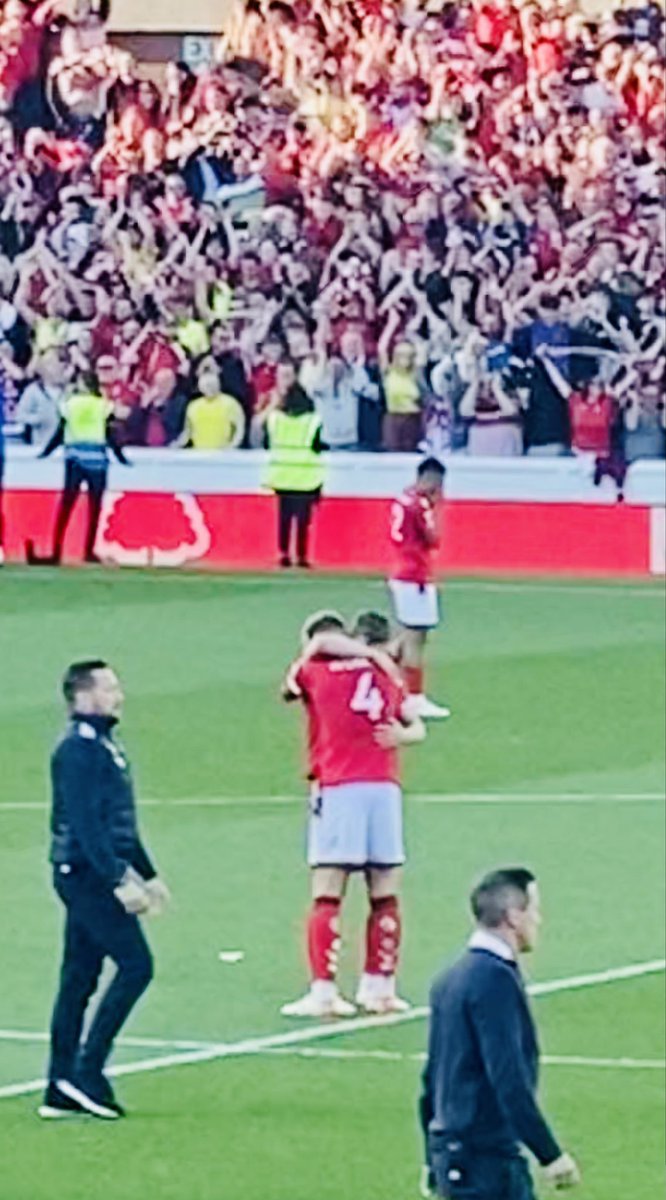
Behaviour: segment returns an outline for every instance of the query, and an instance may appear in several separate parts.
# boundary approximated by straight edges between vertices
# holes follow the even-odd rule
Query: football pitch
[[[279,702],[279,685],[306,615],[315,609],[385,607],[383,584],[366,578],[29,571],[18,568],[0,574],[0,1200],[384,1200],[415,1198],[422,1149],[416,1119],[428,985],[437,968],[462,946],[468,927],[466,896],[473,879],[492,866],[525,863],[539,875],[546,909],[542,945],[528,965],[544,1049],[543,1098],[561,1139],[580,1161],[585,1178],[580,1200],[658,1200],[664,1180],[664,829],[664,593],[658,584],[456,580],[446,588],[446,624],[432,639],[430,692],[453,708],[451,721],[431,727],[428,742],[405,755],[410,862],[404,897],[406,934],[401,990],[418,1008],[408,1019],[303,1026],[280,1018],[279,1007],[305,988],[302,925],[309,898],[303,856],[305,814],[300,713]],[[106,656],[122,675],[128,698],[121,734],[138,776],[145,838],[175,896],[171,912],[149,926],[158,974],[115,1055],[119,1091],[131,1118],[112,1126],[85,1120],[45,1126],[35,1116],[60,949],[61,914],[49,888],[47,759],[63,720],[56,685],[70,659]],[[363,892],[354,885],[345,916],[344,991],[353,996],[364,926]]]

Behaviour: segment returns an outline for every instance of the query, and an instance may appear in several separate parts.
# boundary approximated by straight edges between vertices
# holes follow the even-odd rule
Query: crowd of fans
[[[206,448],[263,445],[265,417],[298,380],[323,415],[325,442],[333,449],[461,451],[476,455],[562,454],[573,450],[626,461],[664,454],[666,119],[662,9],[651,2],[591,20],[570,0],[403,0],[247,0],[239,2],[218,48],[218,63],[195,75],[182,63],[168,64],[161,88],[142,77],[139,65],[107,40],[108,0],[0,0],[0,392],[7,418],[39,444],[51,435],[67,388],[98,385],[114,404],[117,432],[126,444]]]

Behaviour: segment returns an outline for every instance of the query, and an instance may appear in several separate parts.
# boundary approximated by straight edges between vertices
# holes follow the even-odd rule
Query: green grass
[[[90,654],[109,656],[122,674],[129,695],[123,731],[145,797],[158,800],[228,797],[229,806],[146,806],[145,833],[176,896],[171,915],[151,928],[159,976],[127,1033],[137,1036],[231,1042],[285,1031],[278,1007],[303,987],[302,918],[307,906],[307,876],[302,866],[301,745],[298,714],[279,705],[278,684],[307,612],[332,604],[347,612],[385,602],[376,580],[15,571],[0,577],[0,806],[0,841],[0,1029],[44,1031],[57,975],[61,915],[50,895],[46,855],[47,752],[61,725],[56,682],[69,659]],[[458,949],[468,929],[464,898],[475,875],[501,861],[527,861],[542,879],[546,916],[542,946],[528,968],[534,980],[550,980],[663,956],[663,807],[654,799],[612,800],[608,797],[657,795],[664,789],[664,606],[656,586],[481,585],[460,581],[447,590],[447,627],[433,639],[430,660],[432,693],[451,702],[455,717],[409,756],[405,772],[411,794],[452,794],[455,804],[407,803],[411,865],[405,886],[406,940],[402,989],[421,1004],[434,971]],[[0,1200],[184,1200],[405,1200],[414,1195],[420,1148],[414,1113],[425,1027],[419,1023],[341,1035],[325,1047],[400,1053],[400,1060],[309,1058],[261,1055],[131,1075],[119,1086],[134,1116],[120,1127],[43,1128],[34,1116],[35,1097],[0,1099]],[[663,1187],[664,1074],[657,1069],[561,1065],[544,1068],[544,1099],[563,1138],[584,1163],[583,1200],[655,1200]],[[663,1060],[663,977],[655,976],[535,1000],[547,1055]],[[40,1076],[44,1044],[0,1039],[0,1087]],[[355,886],[346,915],[345,986],[351,990],[360,955],[364,899]],[[244,949],[245,961],[233,967],[218,962],[219,949]],[[157,1052],[123,1047],[117,1061],[131,1062]],[[501,805],[461,797],[476,793],[508,794]],[[570,793],[591,797],[581,804],[552,799]],[[260,803],[270,796],[294,797],[292,805]]]

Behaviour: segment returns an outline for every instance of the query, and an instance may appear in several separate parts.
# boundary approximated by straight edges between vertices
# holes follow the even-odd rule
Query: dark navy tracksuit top
[[[139,836],[134,791],[129,765],[123,751],[113,739],[114,719],[75,713],[53,755],[51,765],[53,804],[51,823],[51,862],[58,868],[89,870],[106,889],[113,890],[121,881],[130,865],[145,881],[153,878],[156,872]]]
[[[536,1031],[518,965],[485,948],[470,947],[462,957],[436,980],[432,989],[428,1060],[424,1074],[421,1119],[428,1143],[453,1137],[473,1153],[515,1157],[522,1145],[528,1148],[543,1166],[557,1159],[562,1152],[537,1104],[539,1053]]]

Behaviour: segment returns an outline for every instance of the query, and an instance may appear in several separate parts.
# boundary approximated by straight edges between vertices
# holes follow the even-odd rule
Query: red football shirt
[[[610,453],[611,429],[613,414],[613,400],[606,394],[590,400],[583,394],[573,393],[569,400],[572,445],[575,450],[594,453],[603,456]]]
[[[333,659],[321,657],[295,664],[288,678],[288,688],[305,702],[308,718],[309,775],[324,787],[348,783],[381,781],[400,782],[397,751],[383,749],[375,742],[375,733],[379,725],[399,718],[405,698],[403,686],[392,679],[367,658]]]
[[[438,505],[413,487],[405,491],[400,498],[393,502],[391,509],[391,539],[395,553],[396,565],[392,575],[393,579],[417,583],[422,585],[432,581],[434,574],[434,556],[439,544]]]

